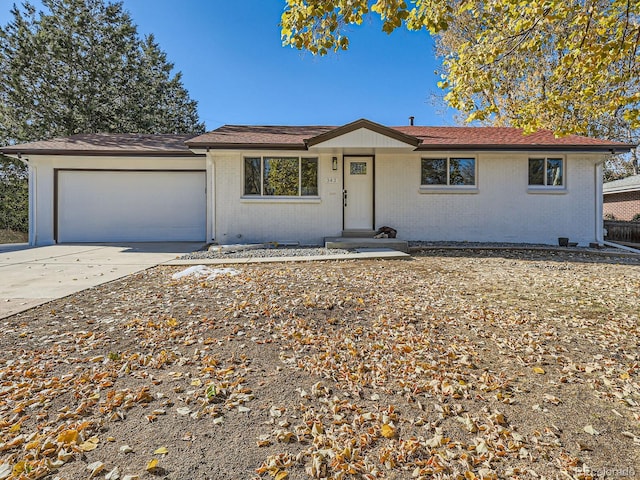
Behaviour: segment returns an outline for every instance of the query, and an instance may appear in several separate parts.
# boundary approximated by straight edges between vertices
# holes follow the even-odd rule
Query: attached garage
[[[125,242],[182,241],[204,241],[206,236],[206,171],[87,170],[57,169],[54,174],[55,188],[54,232],[56,243],[81,242]]]

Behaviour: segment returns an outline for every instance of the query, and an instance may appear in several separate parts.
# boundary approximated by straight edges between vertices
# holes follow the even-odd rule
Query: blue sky
[[[141,35],[153,33],[177,71],[182,71],[184,84],[199,105],[199,114],[209,130],[224,124],[317,124],[340,125],[363,117],[387,125],[405,125],[412,114],[419,125],[453,125],[453,112],[432,104],[431,95],[439,91],[436,85],[438,79],[434,72],[438,67],[430,37],[426,32],[410,32],[399,30],[389,35],[381,31],[379,19],[372,17],[362,26],[351,28],[349,51],[322,57],[282,46],[278,24],[285,0],[245,0],[241,2],[224,0],[124,0],[124,6],[130,13]],[[11,19],[9,2],[5,0],[0,8],[0,22],[3,26]]]

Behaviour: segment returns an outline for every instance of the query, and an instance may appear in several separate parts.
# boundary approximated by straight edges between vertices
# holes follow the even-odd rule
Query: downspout
[[[208,148],[206,157],[207,161],[207,196],[208,194],[207,202],[209,214],[208,216],[207,243],[211,243],[215,241],[216,237],[216,188],[215,161],[214,157],[209,154]]]
[[[20,161],[27,165],[28,169],[28,240],[29,246],[36,246],[37,238],[37,207],[36,203],[37,199],[37,170],[35,165],[31,164],[27,158],[22,158],[22,154],[18,153],[16,158]]]
[[[34,165],[29,165],[29,178],[28,182],[29,194],[29,246],[36,246],[37,242],[37,167]]]
[[[595,164],[595,169],[594,173],[595,179],[595,237],[597,244],[603,244],[604,242],[603,206],[603,170],[604,158]]]

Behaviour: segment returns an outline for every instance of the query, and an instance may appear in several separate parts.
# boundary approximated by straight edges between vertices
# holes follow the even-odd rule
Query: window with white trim
[[[303,157],[280,157],[271,156],[267,157],[244,157],[244,196],[250,196],[289,197],[312,196],[318,196],[318,159]]]
[[[564,187],[564,158],[541,158],[529,158],[528,173],[528,185],[534,187]]]
[[[425,187],[436,186],[449,186],[453,187],[460,186],[476,186],[476,158],[470,158],[452,157],[450,158],[421,158],[421,185]]]

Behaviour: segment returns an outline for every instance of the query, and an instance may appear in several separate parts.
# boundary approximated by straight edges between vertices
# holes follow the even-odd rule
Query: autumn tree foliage
[[[43,8],[40,12],[28,2],[12,8],[12,20],[0,29],[0,145],[6,145],[80,133],[112,132],[119,133],[199,133],[205,129],[198,116],[196,102],[192,100],[183,85],[180,73],[173,73],[173,66],[152,36],[141,38],[121,2],[110,3],[103,0],[42,0]],[[5,159],[0,164],[0,192],[9,189],[6,179],[25,181],[24,169]],[[8,204],[26,206],[26,195],[21,202]],[[11,208],[3,201],[0,210]],[[20,228],[26,229],[26,223],[21,221]],[[0,218],[12,215],[5,212]]]
[[[436,40],[437,52],[442,59],[440,87],[444,89],[446,102],[463,113],[467,120],[522,128],[527,132],[551,128],[557,135],[578,134],[597,136],[631,142],[640,140],[640,2],[629,0],[548,0],[537,2],[522,0],[376,0],[288,0],[281,22],[283,40],[285,44],[321,55],[348,48],[347,26],[361,24],[366,14],[373,13],[381,16],[384,31],[389,33],[398,28],[429,31]]]

